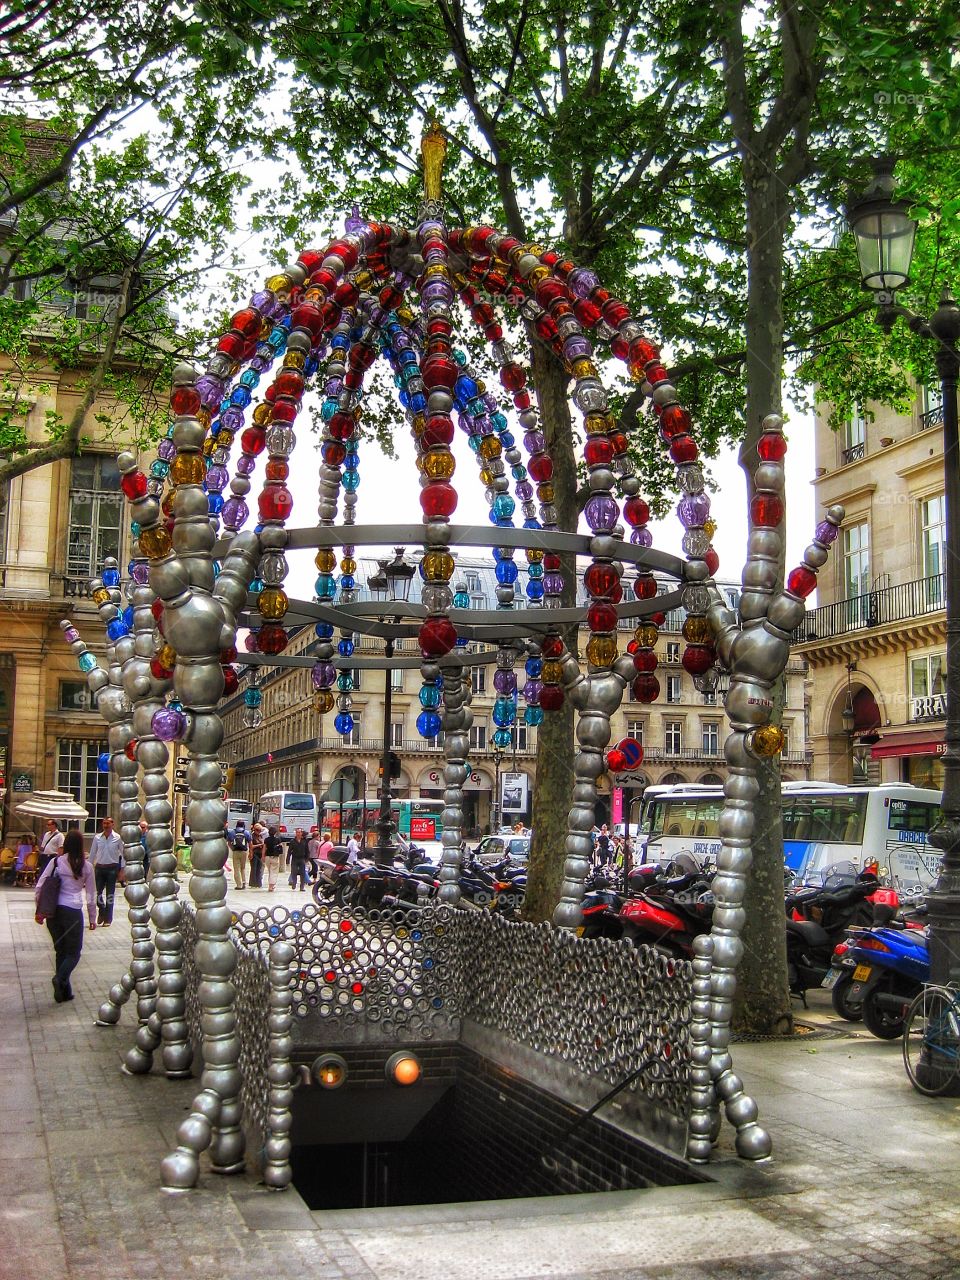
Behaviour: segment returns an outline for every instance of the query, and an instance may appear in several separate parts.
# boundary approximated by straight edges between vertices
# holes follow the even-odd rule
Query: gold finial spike
[[[424,195],[426,200],[438,202],[441,200],[443,166],[448,144],[439,124],[435,119],[423,135],[421,145],[424,167]]]

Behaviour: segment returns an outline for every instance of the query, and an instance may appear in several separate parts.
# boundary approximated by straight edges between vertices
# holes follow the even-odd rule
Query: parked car
[[[501,861],[507,855],[515,866],[525,866],[529,856],[531,835],[493,835],[484,837],[474,849],[474,855],[482,865],[491,865]]]

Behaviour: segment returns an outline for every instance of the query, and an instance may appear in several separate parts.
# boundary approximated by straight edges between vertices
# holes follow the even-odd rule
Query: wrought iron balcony
[[[873,629],[900,622],[906,622],[944,610],[946,601],[944,574],[938,574],[899,585],[880,589],[808,611],[792,637],[795,644],[829,639],[867,629]]]
[[[942,403],[932,407],[919,415],[918,424],[918,431],[923,431],[931,427],[943,425],[943,406]]]
[[[842,464],[844,465],[864,459],[865,454],[865,442],[862,441],[841,451],[841,456]]]

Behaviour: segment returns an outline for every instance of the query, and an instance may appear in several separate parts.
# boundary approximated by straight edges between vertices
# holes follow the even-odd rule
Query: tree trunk
[[[744,954],[739,967],[734,1013],[734,1028],[751,1034],[782,1034],[792,1030],[792,1012],[788,985],[784,920],[781,779],[778,758],[758,764],[760,790],[754,810],[753,865],[748,881],[745,901]],[[773,159],[769,166],[756,156],[745,155],[743,167],[747,211],[746,428],[739,461],[745,473],[749,499],[753,498],[753,477],[757,462],[756,448],[764,416],[782,410],[781,383],[783,357],[782,262],[785,221]],[[778,723],[783,705],[784,679],[782,675],[774,689],[774,719]],[[783,589],[784,556],[781,552],[777,578],[777,589]]]
[[[567,818],[572,796],[574,744],[574,711],[567,700],[560,711],[546,713],[538,732],[537,770],[532,809],[533,835],[523,916],[530,921],[550,920],[559,900],[565,854]],[[548,451],[554,462],[553,482],[560,530],[574,533],[577,527],[576,470],[567,374],[551,352],[538,342],[532,342],[532,369]],[[576,602],[576,557],[561,557],[564,583],[563,607],[573,607]],[[572,652],[577,652],[577,627],[564,628],[564,639]]]

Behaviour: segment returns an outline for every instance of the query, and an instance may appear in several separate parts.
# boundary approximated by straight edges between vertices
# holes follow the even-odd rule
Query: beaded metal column
[[[693,982],[690,1031],[691,1053],[687,1158],[693,1162],[706,1162],[709,1158],[719,1119],[711,1072],[711,973],[713,949],[713,939],[708,935],[701,935],[693,941]]]
[[[293,1069],[291,1058],[293,1043],[291,1036],[293,995],[292,991],[294,948],[290,943],[275,941],[269,947],[269,1065],[267,1070],[269,1082],[267,1125],[263,1179],[267,1186],[279,1190],[285,1189],[293,1179],[290,1165],[293,1087]]]
[[[461,652],[455,649],[437,664],[437,674],[443,677],[444,785],[444,805],[439,898],[443,903],[454,906],[460,902],[460,860],[459,851],[463,832],[463,787],[468,774],[466,761],[469,749],[469,731],[474,717],[467,704]],[[421,670],[428,676],[428,663]]]

